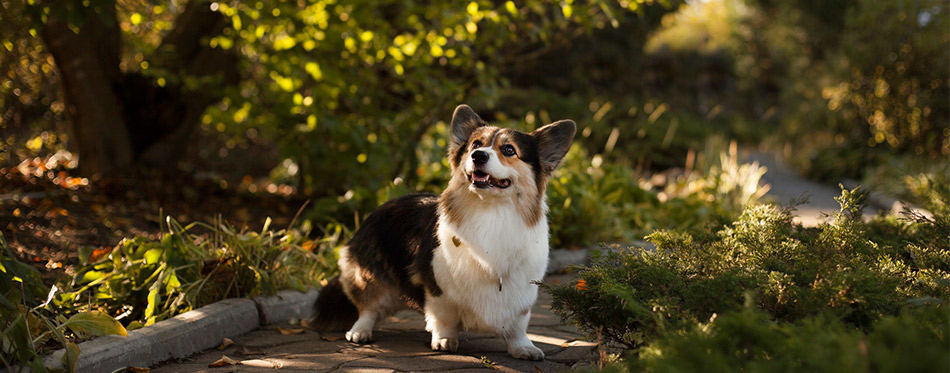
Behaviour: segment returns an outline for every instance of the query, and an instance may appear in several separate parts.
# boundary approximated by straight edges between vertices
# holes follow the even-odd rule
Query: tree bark
[[[85,21],[78,33],[73,33],[66,21],[54,14],[50,15],[42,31],[42,35],[60,71],[72,144],[78,152],[80,159],[80,171],[85,174],[107,174],[132,166],[134,159],[132,145],[126,129],[119,99],[114,89],[116,80],[120,75],[118,31],[114,7],[105,7],[99,16],[90,9],[85,9]]]
[[[225,87],[239,82],[238,59],[233,53],[208,47],[207,40],[219,34],[228,26],[227,18],[210,9],[210,0],[196,0],[188,3],[176,20],[175,26],[165,37],[154,55],[149,58],[151,67],[172,73],[164,86],[155,83],[155,78],[138,72],[124,72],[120,70],[120,35],[114,2],[96,7],[82,8],[85,20],[81,25],[71,25],[55,15],[50,15],[43,29],[43,37],[61,73],[72,144],[78,152],[81,172],[88,175],[111,175],[124,173],[136,165],[154,168],[172,169],[178,162],[205,109],[223,97]],[[72,32],[70,26],[79,27],[79,33]]]

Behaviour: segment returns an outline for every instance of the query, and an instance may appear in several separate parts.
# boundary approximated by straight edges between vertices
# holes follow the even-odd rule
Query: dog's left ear
[[[542,170],[546,173],[552,173],[560,164],[570,147],[576,132],[576,124],[571,120],[561,120],[556,122],[546,125],[536,130],[531,134],[537,142]]]

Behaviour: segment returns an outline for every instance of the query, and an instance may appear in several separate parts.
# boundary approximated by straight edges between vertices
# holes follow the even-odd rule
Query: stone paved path
[[[377,342],[361,346],[345,341],[342,333],[322,335],[306,329],[302,334],[283,335],[273,326],[262,328],[234,339],[236,345],[221,350],[211,349],[177,362],[165,363],[152,372],[198,372],[267,371],[372,372],[447,371],[460,372],[493,370],[507,372],[557,372],[592,366],[596,361],[596,344],[585,340],[583,335],[573,326],[563,324],[550,310],[551,296],[542,292],[533,310],[528,332],[530,339],[546,353],[546,360],[539,362],[518,360],[507,356],[503,340],[490,335],[463,332],[460,336],[460,350],[455,354],[434,352],[428,347],[429,333],[425,332],[423,315],[413,311],[403,311],[378,324],[374,333]],[[226,356],[242,362],[238,365],[210,368],[210,364]],[[554,283],[571,280],[567,276],[554,276],[545,280]],[[299,328],[284,324],[283,328]]]
[[[778,162],[772,155],[752,151],[744,154],[743,161],[750,163],[754,161],[767,168],[767,173],[763,176],[762,181],[770,185],[770,189],[766,195],[766,199],[775,202],[785,204],[792,200],[803,196],[807,197],[807,202],[797,207],[795,221],[805,226],[815,226],[826,220],[825,215],[839,210],[840,206],[834,198],[841,195],[840,188],[833,187],[803,178],[787,166]],[[866,208],[863,212],[866,218],[872,217],[875,211],[871,208]]]

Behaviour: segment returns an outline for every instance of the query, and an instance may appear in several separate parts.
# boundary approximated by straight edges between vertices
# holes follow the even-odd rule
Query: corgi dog
[[[545,354],[528,339],[526,332],[532,308],[538,296],[537,281],[542,280],[548,263],[549,239],[545,190],[548,179],[567,153],[575,135],[576,125],[572,120],[561,120],[528,133],[488,125],[467,105],[459,105],[453,113],[448,156],[451,164],[451,179],[442,195],[412,194],[394,199],[380,206],[368,216],[347,245],[340,250],[338,263],[341,272],[322,289],[316,303],[316,314],[313,324],[318,331],[346,331],[346,340],[359,344],[372,342],[375,321],[408,306],[424,312],[433,350],[455,352],[459,346],[459,329],[494,333],[506,340],[508,353],[517,359],[543,360]]]

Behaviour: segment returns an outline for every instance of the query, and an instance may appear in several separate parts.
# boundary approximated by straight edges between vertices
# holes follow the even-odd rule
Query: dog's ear
[[[531,134],[537,143],[539,156],[543,173],[552,173],[560,164],[570,147],[576,132],[576,124],[570,120],[562,120],[546,125],[536,130]]]
[[[452,140],[451,147],[453,150],[462,144],[466,143],[472,133],[476,128],[487,125],[469,106],[463,104],[456,107],[453,115],[451,125]]]

